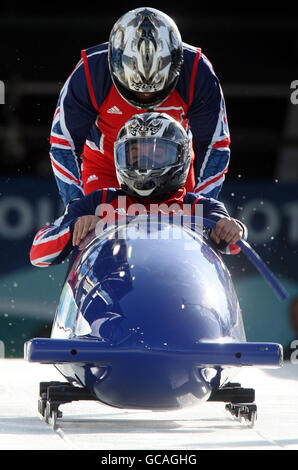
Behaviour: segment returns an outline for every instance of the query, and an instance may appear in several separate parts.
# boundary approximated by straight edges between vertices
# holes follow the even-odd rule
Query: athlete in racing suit
[[[51,131],[50,144],[50,156],[52,166],[60,194],[65,204],[96,189],[119,186],[115,171],[113,151],[114,143],[119,130],[126,121],[137,112],[146,112],[149,108],[159,112],[165,112],[182,124],[192,138],[192,160],[186,184],[187,190],[207,196],[217,198],[228,169],[230,154],[229,146],[230,139],[224,99],[219,81],[211,64],[200,48],[182,43],[177,27],[170,18],[157,10],[140,8],[126,14],[114,25],[109,42],[95,46],[81,52],[81,58],[62,88],[54,115]],[[134,50],[135,36],[138,40],[138,50]],[[169,59],[173,63],[169,72]],[[152,73],[156,63],[156,74]],[[150,102],[150,94],[154,98]],[[128,39],[123,34],[130,35]],[[130,48],[126,44],[133,44]],[[121,42],[126,41],[124,46]]]
[[[135,115],[121,127],[115,145],[115,165],[118,184],[122,188],[106,188],[94,191],[67,206],[63,216],[38,231],[34,239],[30,253],[31,263],[36,266],[43,267],[59,263],[69,255],[73,248],[77,249],[81,242],[95,227],[101,221],[101,230],[107,223],[113,223],[121,217],[133,216],[140,213],[148,214],[185,215],[197,215],[196,208],[201,205],[201,215],[216,221],[216,227],[212,230],[210,237],[222,252],[233,254],[237,253],[241,250],[235,243],[242,237],[246,238],[246,229],[244,225],[230,218],[223,202],[187,191],[185,185],[191,162],[191,147],[189,138],[182,125],[168,115],[153,112]]]
[[[77,250],[80,243],[96,226],[100,219],[100,205],[107,204],[114,208],[117,219],[134,213],[134,207],[139,207],[140,203],[140,198],[132,198],[120,189],[109,188],[107,189],[97,190],[83,197],[69,205],[64,215],[52,223],[43,227],[37,232],[32,245],[30,253],[30,260],[33,265],[39,267],[46,267],[52,265],[61,263],[70,253],[74,248]],[[191,207],[193,213],[198,202],[203,205],[203,216],[217,222],[217,228],[219,235],[222,229],[223,231],[222,235],[218,237],[223,241],[227,222],[231,222],[229,215],[225,208],[224,204],[220,201],[191,193],[187,193],[185,188],[180,188],[171,198],[164,202],[162,209],[166,204],[169,208],[179,205],[183,210],[183,207]],[[221,243],[221,251],[227,254],[237,254],[240,250],[238,246],[233,243]],[[241,237],[242,232],[242,228],[235,223],[234,228],[234,241],[238,241]],[[144,205],[144,198],[141,202],[150,214],[150,202]],[[122,205],[125,200],[126,206]],[[173,213],[169,211],[169,216]]]

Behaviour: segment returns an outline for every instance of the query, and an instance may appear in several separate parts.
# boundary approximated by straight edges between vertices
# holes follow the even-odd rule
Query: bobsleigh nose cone
[[[123,408],[138,409],[163,410],[172,410],[194,405],[209,398],[211,391],[211,386],[203,378],[198,367],[192,367],[181,360],[176,361],[158,358],[152,359],[153,358],[143,359],[134,358],[128,367],[126,362],[115,364],[110,368],[102,382],[95,382],[93,391],[100,401],[111,406]]]

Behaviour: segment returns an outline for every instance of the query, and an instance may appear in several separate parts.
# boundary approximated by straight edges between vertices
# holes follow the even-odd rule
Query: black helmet
[[[121,188],[127,193],[135,197],[144,197],[156,200],[165,200],[185,184],[191,162],[190,141],[186,132],[182,126],[171,117],[164,113],[153,113],[137,114],[127,121],[120,130],[114,145],[114,152],[116,173]]]
[[[149,110],[161,104],[169,95],[175,87],[179,77],[181,66],[183,62],[182,41],[178,28],[172,19],[167,15],[153,8],[138,8],[123,15],[115,24],[111,32],[109,42],[109,67],[113,82],[121,96],[129,103],[135,107]]]

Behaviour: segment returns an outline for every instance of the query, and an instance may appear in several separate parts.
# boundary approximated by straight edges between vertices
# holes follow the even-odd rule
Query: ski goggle
[[[180,145],[174,142],[164,139],[151,137],[151,138],[130,139],[125,142],[120,143],[116,148],[116,157],[119,168],[146,170],[150,169],[163,168],[178,162],[179,156]]]

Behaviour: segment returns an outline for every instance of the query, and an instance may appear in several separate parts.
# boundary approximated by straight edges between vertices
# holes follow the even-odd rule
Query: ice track
[[[223,403],[208,402],[196,407],[170,412],[133,411],[116,409],[93,402],[75,402],[60,406],[64,416],[58,420],[58,428],[54,430],[40,418],[37,409],[39,381],[64,380],[55,368],[49,365],[31,364],[20,359],[1,359],[0,364],[1,376],[0,389],[0,450],[7,450],[128,450],[154,450],[158,449],[169,450],[237,449],[280,450],[298,449],[298,365],[293,365],[287,362],[281,369],[267,370],[245,368],[240,371],[236,378],[243,386],[255,388],[258,411],[258,418],[254,428],[249,428],[226,414]]]

